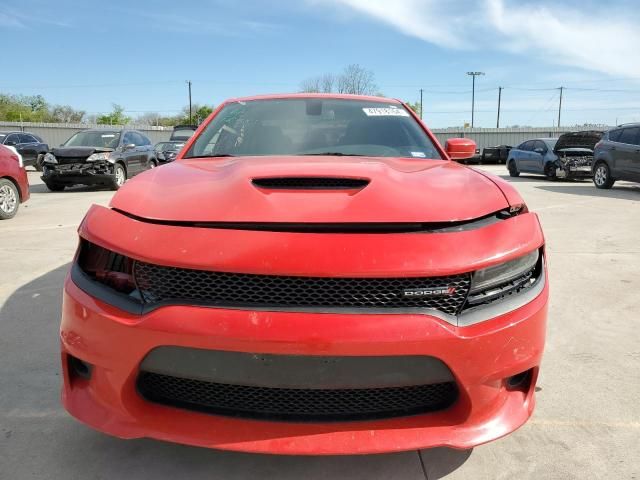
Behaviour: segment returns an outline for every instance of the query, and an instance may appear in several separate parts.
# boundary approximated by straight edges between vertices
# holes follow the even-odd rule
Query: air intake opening
[[[255,186],[266,189],[289,190],[330,190],[361,189],[368,185],[370,181],[368,179],[356,178],[324,177],[270,177],[268,178],[255,178],[251,181]]]

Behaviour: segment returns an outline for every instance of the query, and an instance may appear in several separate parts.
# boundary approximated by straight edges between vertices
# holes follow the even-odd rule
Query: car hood
[[[572,132],[561,135],[558,139],[554,147],[554,152],[570,149],[587,149],[593,151],[596,144],[602,138],[604,131],[582,131],[580,132]]]
[[[112,199],[111,207],[148,220],[199,222],[283,222],[306,223],[391,222],[444,222],[469,220],[488,215],[508,207],[505,195],[490,178],[454,162],[441,160],[415,160],[373,157],[286,157],[254,157],[182,160],[145,172],[123,186]],[[364,179],[369,183],[362,188],[339,190],[282,190],[258,187],[251,182],[254,178],[308,177]]]
[[[57,147],[52,149],[51,152],[56,156],[72,158],[83,158],[88,156],[94,153],[107,152],[111,152],[115,150],[111,148],[97,147],[79,147]]]

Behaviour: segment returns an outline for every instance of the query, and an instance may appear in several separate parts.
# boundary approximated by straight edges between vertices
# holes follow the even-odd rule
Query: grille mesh
[[[348,189],[361,188],[369,184],[369,180],[364,179],[325,177],[274,177],[272,178],[265,178],[253,179],[252,183],[257,186],[264,188],[275,189]]]
[[[469,274],[440,277],[363,278],[308,277],[264,275],[217,272],[161,266],[136,261],[134,271],[136,283],[146,303],[171,302],[185,302],[224,306],[300,308],[334,309],[339,308],[369,308],[373,309],[432,308],[452,315],[457,313],[465,300],[469,287]],[[448,288],[455,288],[452,294],[408,297],[404,295],[405,290]]]
[[[226,415],[277,420],[320,421],[342,421],[384,418],[422,413],[444,409],[453,404],[458,396],[455,382],[387,388],[343,389],[330,390],[275,388],[223,384],[146,372],[142,372],[138,379],[138,390],[147,400],[168,405]]]

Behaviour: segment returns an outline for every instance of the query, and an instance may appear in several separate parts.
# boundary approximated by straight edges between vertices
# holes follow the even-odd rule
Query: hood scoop
[[[361,189],[365,187],[370,183],[370,179],[358,178],[332,177],[266,177],[264,178],[254,178],[252,181],[253,185],[262,189],[277,190],[346,190]]]

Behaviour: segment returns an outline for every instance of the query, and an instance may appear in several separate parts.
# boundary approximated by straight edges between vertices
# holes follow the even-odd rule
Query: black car
[[[482,162],[484,163],[495,162],[499,164],[502,163],[506,163],[507,158],[512,146],[506,145],[499,145],[497,146],[489,147],[485,147],[482,152]]]
[[[178,153],[186,143],[183,141],[168,141],[166,142],[160,142],[155,145],[154,150],[157,159],[159,163],[165,163],[173,161],[176,157]]]
[[[157,166],[158,162],[149,138],[137,131],[124,129],[115,130],[103,129],[79,131],[59,147],[51,150],[44,158],[42,179],[51,191],[62,191],[65,187],[79,184],[109,186],[116,191],[129,178],[145,170]]]
[[[198,127],[195,125],[179,125],[175,126],[170,137],[170,141],[185,141],[191,138],[197,129]]]
[[[42,161],[45,155],[49,150],[48,145],[38,136],[29,132],[12,131],[4,132],[0,132],[0,144],[7,146],[13,146],[22,157],[25,166],[33,166],[40,171],[42,170]]]
[[[633,123],[620,126],[605,133],[594,149],[593,174],[593,181],[597,188],[608,189],[612,187],[616,180],[623,180],[640,182],[640,123]]]

